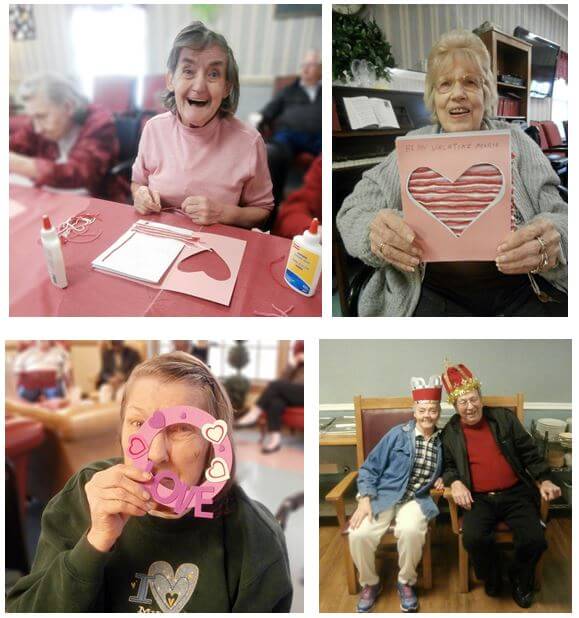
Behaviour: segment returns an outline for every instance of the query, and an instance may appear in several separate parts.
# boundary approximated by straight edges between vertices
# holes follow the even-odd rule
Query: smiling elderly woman
[[[131,188],[136,209],[142,214],[158,212],[163,206],[181,209],[197,224],[206,225],[221,223],[244,227],[253,227],[265,221],[273,207],[272,186],[268,168],[265,144],[258,132],[234,117],[239,99],[239,79],[236,61],[224,37],[208,29],[200,22],[193,22],[177,35],[168,59],[167,88],[164,104],[170,111],[152,118],[145,126],[133,170]]]
[[[449,262],[421,264],[421,252],[413,231],[401,216],[401,197],[396,152],[391,153],[384,162],[365,173],[338,213],[337,224],[348,252],[377,269],[360,295],[359,315],[413,316],[567,316],[567,251],[568,239],[567,206],[557,191],[558,178],[538,146],[517,126],[491,119],[492,109],[497,97],[488,51],[478,36],[465,31],[452,31],[442,36],[429,53],[424,101],[433,114],[434,124],[411,132],[411,136],[447,132],[510,129],[513,155],[512,175],[513,191],[512,211],[513,229],[497,248],[496,262]]]

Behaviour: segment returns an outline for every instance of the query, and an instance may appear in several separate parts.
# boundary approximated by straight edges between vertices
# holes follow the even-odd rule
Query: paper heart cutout
[[[164,613],[177,613],[182,611],[194,592],[199,578],[199,569],[197,565],[190,563],[181,564],[174,573],[170,564],[164,561],[158,561],[151,564],[149,568],[148,574],[150,578],[149,583],[150,589],[155,600],[160,610]]]
[[[133,436],[130,441],[129,448],[129,452],[132,456],[137,457],[143,453],[147,448],[145,444],[142,439],[136,436]]]
[[[455,180],[451,180],[428,167],[421,167],[414,170],[408,178],[408,193],[413,202],[420,208],[432,216],[450,231],[457,238],[487,210],[492,207],[502,199],[504,192],[504,178],[500,170],[496,166],[489,164],[478,164],[470,167]]]
[[[201,427],[201,432],[203,437],[207,440],[215,444],[220,444],[227,434],[227,425],[225,421],[221,420],[216,420],[213,424],[207,423]]]
[[[205,472],[206,479],[211,482],[219,482],[224,481],[230,478],[229,472],[226,461],[219,457],[215,457],[211,462],[210,466]]]
[[[206,250],[187,257],[180,261],[177,267],[181,272],[204,272],[211,278],[220,281],[228,280],[231,276],[231,272],[227,264],[215,250]]]
[[[149,419],[148,424],[152,427],[156,429],[161,429],[165,427],[166,421],[165,417],[162,412],[157,410]]]

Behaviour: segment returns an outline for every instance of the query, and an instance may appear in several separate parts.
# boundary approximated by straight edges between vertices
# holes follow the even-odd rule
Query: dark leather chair
[[[6,458],[5,465],[5,529],[7,533],[5,536],[5,568],[8,570],[13,570],[22,575],[29,574],[30,566],[27,551],[25,537],[25,528],[23,523],[24,513],[20,504],[17,475],[14,466],[10,460]]]
[[[370,452],[387,432],[396,425],[409,421],[413,416],[413,403],[411,398],[363,398],[357,395],[354,399],[356,422],[356,451],[358,468],[362,465]],[[348,537],[348,523],[345,511],[345,495],[354,482],[358,475],[358,471],[352,471],[343,478],[326,496],[326,500],[334,505],[340,528],[342,532],[343,549],[348,589],[350,594],[356,594],[358,587],[358,581],[354,564],[350,553]],[[431,540],[431,532],[434,522],[430,523],[423,550],[422,563],[422,584],[425,589],[430,589],[432,585]],[[397,541],[391,525],[382,538],[378,549],[378,553],[397,547]],[[432,490],[433,497],[437,502],[443,492]]]
[[[543,122],[531,121],[530,125],[536,129],[536,131],[525,130],[539,145],[555,171],[559,176],[564,187],[568,187],[568,164],[567,147],[563,145],[557,128],[555,124],[548,121]],[[548,131],[553,144],[559,144],[556,146],[551,146],[547,132]],[[556,139],[555,134],[559,137]]]

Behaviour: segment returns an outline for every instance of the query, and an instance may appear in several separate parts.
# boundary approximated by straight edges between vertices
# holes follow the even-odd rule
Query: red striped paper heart
[[[452,181],[428,167],[420,167],[413,171],[409,178],[408,185],[408,192],[415,203],[421,208],[434,217],[452,233],[458,239],[466,229],[488,209],[498,202],[503,196],[504,179],[499,169],[492,164],[480,164],[469,167],[457,180]]]

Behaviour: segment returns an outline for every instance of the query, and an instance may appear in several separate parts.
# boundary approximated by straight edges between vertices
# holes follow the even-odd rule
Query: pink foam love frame
[[[202,518],[213,518],[213,513],[202,510],[203,506],[212,504],[216,495],[221,491],[230,477],[233,461],[233,454],[227,426],[224,420],[217,420],[204,410],[190,406],[178,406],[157,410],[141,427],[139,431],[129,437],[128,446],[128,454],[137,468],[150,472],[154,465],[149,459],[149,450],[154,438],[168,427],[178,424],[188,424],[198,428],[205,439],[212,445],[214,453],[209,466],[205,471],[203,484],[195,486],[188,486],[181,481],[176,474],[170,471],[161,471],[155,474],[151,481],[143,483],[155,501],[171,508],[176,514],[180,514],[191,507],[194,516]],[[170,489],[161,483],[166,479],[172,480],[173,485]]]
[[[457,261],[495,261],[498,247],[510,231],[512,189],[511,168],[511,138],[509,130],[499,130],[425,135],[413,135],[397,138],[396,145],[404,220],[414,231],[424,262]]]

